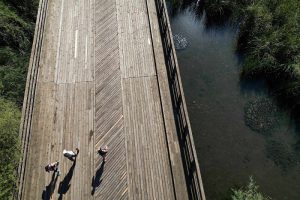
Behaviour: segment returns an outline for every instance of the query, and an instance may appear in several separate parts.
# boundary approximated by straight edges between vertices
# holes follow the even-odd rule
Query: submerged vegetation
[[[173,37],[174,45],[176,50],[182,50],[186,48],[187,48],[188,44],[188,42],[186,38],[180,34],[174,34]]]
[[[275,127],[278,122],[278,115],[279,115],[277,106],[269,99],[267,98],[259,98],[248,102],[245,107],[245,121],[246,123],[252,130],[263,133],[268,133]]]
[[[286,172],[289,168],[294,167],[300,162],[300,159],[298,151],[293,146],[271,139],[273,140],[267,141],[267,147],[266,149],[268,157],[272,160],[273,160],[275,164],[279,167],[285,172]]]
[[[13,194],[16,190],[16,170],[20,156],[19,139],[18,135],[21,112],[20,111],[22,104],[25,86],[26,76],[34,30],[35,18],[38,5],[38,0],[27,0],[23,1],[15,0],[0,0],[0,131],[0,158],[1,162],[0,177],[0,199],[13,199]]]

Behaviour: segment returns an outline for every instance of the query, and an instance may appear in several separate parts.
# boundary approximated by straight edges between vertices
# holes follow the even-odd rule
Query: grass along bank
[[[34,30],[35,21],[38,5],[38,0],[26,0],[22,1],[16,0],[0,0],[0,161],[1,165],[0,174],[0,200],[13,199],[14,192],[17,190],[16,186],[17,176],[16,172],[20,158],[21,152],[20,152],[19,129],[21,113],[20,109],[21,109],[23,99],[28,66]]]

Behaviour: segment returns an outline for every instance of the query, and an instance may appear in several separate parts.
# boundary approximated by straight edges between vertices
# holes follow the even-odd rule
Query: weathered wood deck
[[[188,199],[187,187],[173,113],[164,56],[154,0],[41,0],[40,5],[24,101],[22,124],[20,129],[24,154],[19,170],[20,182],[19,199],[76,199],[80,200],[101,199]],[[43,166],[54,161],[60,161],[61,176],[55,177],[45,171]],[[63,149],[74,150],[77,146],[80,150],[77,161],[73,162],[63,157]],[[104,165],[97,151],[101,145],[109,145],[108,161]]]

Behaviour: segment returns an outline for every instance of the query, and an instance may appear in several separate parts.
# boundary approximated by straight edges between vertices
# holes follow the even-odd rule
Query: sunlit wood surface
[[[38,199],[74,199],[78,200],[99,199],[188,199],[173,116],[161,42],[154,0],[42,0],[40,7],[34,45],[41,46],[40,50],[34,47],[31,62],[32,68],[38,68],[37,79],[28,79],[26,92],[34,87],[35,91],[25,97],[23,113],[24,124],[21,129],[21,135],[30,127],[28,134],[28,143],[23,143],[23,148],[28,147],[25,155],[19,194],[21,199],[33,200]],[[44,165],[55,161],[60,161],[61,176],[57,177],[45,172]],[[81,150],[75,162],[63,158],[62,149],[73,150],[77,147]],[[108,145],[109,151],[105,165],[97,152],[101,145]],[[38,41],[39,35],[44,36]],[[26,108],[32,106],[32,111]],[[37,56],[39,61],[34,61]]]

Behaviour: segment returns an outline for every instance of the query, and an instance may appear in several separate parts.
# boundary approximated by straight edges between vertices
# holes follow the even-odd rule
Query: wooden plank
[[[127,169],[126,162],[125,137],[123,127],[123,113],[121,79],[121,74],[119,60],[119,47],[117,30],[116,5],[115,1],[109,1],[101,0],[96,2],[95,22],[96,22],[95,36],[96,40],[95,47],[95,130],[95,149],[99,149],[102,145],[108,145],[109,149],[108,160],[103,166],[102,160],[98,154],[95,154],[95,170],[93,180],[93,191],[95,199],[127,199]]]
[[[20,162],[18,169],[18,182],[19,184],[18,199],[21,199],[24,191],[24,184],[25,180],[24,180],[26,172],[25,170],[26,168],[29,146],[31,136],[32,120],[32,114],[34,106],[34,100],[36,93],[36,85],[39,68],[40,60],[40,50],[43,44],[44,28],[43,24],[45,23],[48,4],[49,3],[45,0],[40,1],[35,30],[35,34],[33,43],[32,48],[32,53],[30,59],[29,67],[28,71],[27,80],[24,96],[24,98],[20,128],[20,132],[21,148],[23,152],[23,156],[21,157]]]
[[[60,12],[57,12],[57,10],[61,10],[61,5],[60,1],[59,3],[55,1],[48,1],[47,18],[45,22],[40,26],[45,25],[45,32],[43,40],[43,48],[42,46],[40,65],[39,80],[45,82],[49,82],[54,80],[54,77],[55,69],[53,66],[53,59],[55,59],[57,52],[59,26],[56,25],[59,24],[59,20]]]
[[[161,113],[160,101],[156,77],[144,77],[140,78],[130,78],[122,80],[124,104],[124,124],[126,137],[127,153],[127,163],[129,184],[128,187],[130,199],[150,199],[150,197],[154,199],[174,199],[173,187],[168,155],[165,137],[164,126]]]
[[[91,48],[85,57],[87,64],[83,66],[81,59],[76,60],[71,57],[72,42],[74,22],[74,1],[62,0],[64,1],[51,1],[47,12],[46,29],[43,49],[41,52],[41,70],[38,76],[37,90],[35,98],[30,145],[28,156],[28,163],[25,170],[24,194],[19,198],[24,199],[42,199],[43,191],[50,186],[52,175],[45,173],[44,168],[46,164],[57,160],[60,161],[61,175],[52,186],[52,198],[75,199],[92,199],[90,185],[93,174],[93,151],[89,148],[94,139],[90,135],[94,128],[93,118],[94,112],[94,92],[93,73],[94,69],[93,60],[93,32],[84,32],[86,29],[93,30],[93,28],[87,26],[93,26],[93,13],[88,12],[92,8],[93,0],[86,4],[86,1],[80,1],[78,5],[87,10],[76,14],[82,15],[89,14],[85,17],[86,23],[82,23],[77,27],[83,31],[79,32],[81,38],[85,38],[84,34],[88,34],[89,40],[83,43],[82,41],[78,43],[78,49],[85,49],[87,46]],[[69,172],[73,163],[62,156],[62,149],[75,149],[75,147],[80,147],[80,159],[78,159],[73,175]],[[70,182],[70,189],[65,189],[61,186],[66,186]],[[74,66],[86,69],[87,70],[75,70]],[[75,82],[75,77],[78,77],[78,83]],[[57,36],[61,33],[61,40]],[[64,4],[64,8],[60,7]]]
[[[25,175],[24,190],[23,199],[34,199],[37,197],[41,197],[43,192],[44,182],[47,181],[44,171],[45,162],[50,155],[49,148],[54,143],[50,140],[53,132],[53,127],[48,124],[48,120],[53,122],[54,112],[48,107],[54,107],[55,97],[55,85],[52,83],[39,84],[39,90],[37,91],[37,95],[33,117],[33,124],[30,143],[29,145],[30,147],[28,154],[28,159],[25,171]],[[42,97],[40,94],[45,92],[45,93]]]
[[[162,45],[161,36],[157,15],[155,1],[147,1],[147,6],[148,10],[149,20],[152,37],[151,37],[153,45],[156,66],[160,92],[161,96],[163,115],[166,129],[166,133],[168,145],[168,149],[171,162],[173,180],[177,199],[188,199],[187,192],[187,188],[181,183],[185,182],[185,177],[181,155],[180,149],[176,127],[175,123],[171,98],[170,93],[170,89],[167,72],[164,54]]]
[[[136,0],[128,2],[127,0],[116,0],[117,5],[118,27],[119,40],[120,50],[120,59],[121,65],[122,77],[129,77],[148,76],[155,75],[155,69],[153,65],[153,58],[152,54],[151,37],[149,27],[147,14],[145,2],[144,0]],[[149,65],[150,62],[152,65]]]
[[[52,199],[174,199],[185,196],[178,195],[177,189],[173,182],[178,175],[173,173],[174,168],[180,171],[179,156],[181,156],[168,146],[176,143],[176,138],[168,135],[173,129],[172,113],[168,101],[167,80],[163,70],[164,64],[159,40],[152,40],[159,35],[155,14],[153,1],[149,6],[145,0],[128,1],[122,0],[80,0],[76,1],[66,0],[52,0],[50,5],[46,22],[45,43],[41,52],[41,70],[38,76],[37,92],[35,98],[30,145],[25,173],[24,192],[22,199],[40,199],[44,189],[49,188],[52,176],[44,171],[44,165],[55,160],[59,160],[62,174],[52,186]],[[75,168],[72,162],[63,157],[62,153],[63,149],[73,149],[77,147],[81,150]],[[109,145],[108,162],[103,167],[101,158],[97,153],[97,149],[103,145]]]

